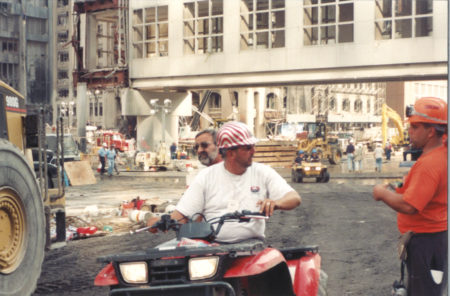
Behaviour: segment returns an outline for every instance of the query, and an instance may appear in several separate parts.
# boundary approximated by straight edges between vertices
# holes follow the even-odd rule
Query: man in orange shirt
[[[443,141],[443,136],[447,134],[447,102],[437,98],[426,97],[417,100],[414,106],[408,106],[406,114],[409,120],[410,126],[409,130],[410,140],[414,148],[423,149],[422,154],[406,176],[402,187],[397,188],[395,192],[388,189],[387,185],[379,184],[374,187],[373,196],[376,201],[382,201],[397,212],[397,222],[399,231],[403,234],[408,231],[412,231],[413,235],[406,247],[406,264],[408,272],[408,283],[407,288],[409,296],[424,295],[430,296],[435,295],[443,295],[446,286],[447,272],[447,193],[448,189],[447,178],[447,143]]]

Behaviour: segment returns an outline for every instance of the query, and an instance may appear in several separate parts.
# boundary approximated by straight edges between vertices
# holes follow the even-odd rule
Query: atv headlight
[[[133,284],[138,284],[147,283],[148,281],[148,274],[147,263],[145,262],[128,262],[124,263],[119,263],[120,272],[125,282]]]
[[[189,274],[191,280],[197,280],[204,279],[212,277],[216,274],[218,266],[219,261],[219,257],[215,256],[210,257],[205,257],[191,258],[189,261]]]
[[[310,169],[310,167],[305,167],[304,169],[305,171],[309,171]]]

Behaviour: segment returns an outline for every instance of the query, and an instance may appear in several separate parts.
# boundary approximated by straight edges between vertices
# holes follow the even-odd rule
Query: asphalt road
[[[353,179],[339,180],[333,179],[327,184],[313,182],[292,185],[300,193],[303,199],[302,205],[293,211],[278,212],[268,221],[266,230],[267,242],[276,247],[284,247],[318,245],[322,260],[322,267],[328,275],[328,292],[330,296],[357,295],[389,295],[393,281],[399,278],[399,262],[396,256],[396,243],[397,233],[395,221],[395,213],[384,205],[373,200],[371,195],[373,183],[383,180],[361,179]],[[65,247],[48,251],[46,257],[35,295],[108,295],[108,289],[96,287],[92,284],[96,275],[104,265],[95,261],[98,256],[132,251],[152,247],[173,237],[173,234],[160,234],[140,233],[133,236],[127,234],[70,241]],[[114,182],[114,186],[106,186],[96,185],[95,189],[114,196],[119,189],[123,192],[130,188],[138,188],[145,190],[145,185],[136,178],[117,178]],[[163,193],[165,186],[169,192],[175,190],[172,184],[158,183]],[[85,197],[89,199],[90,189],[86,187]]]

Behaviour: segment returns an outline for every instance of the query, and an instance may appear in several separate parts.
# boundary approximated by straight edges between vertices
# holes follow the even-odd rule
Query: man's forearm
[[[299,194],[295,191],[290,191],[282,198],[278,200],[275,201],[275,209],[282,210],[290,210],[295,208],[301,204],[301,198]]]

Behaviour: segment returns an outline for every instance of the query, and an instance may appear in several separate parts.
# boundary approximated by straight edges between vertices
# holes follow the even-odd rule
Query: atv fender
[[[269,270],[279,264],[286,261],[284,257],[280,251],[276,249],[272,248],[268,248],[253,256],[249,256],[237,258],[231,265],[224,275],[224,278],[245,277],[259,274]]]
[[[317,253],[308,252],[307,255],[295,260],[288,260],[288,267],[290,271],[293,282],[293,286],[295,295],[300,296],[306,296],[317,295],[319,285],[320,271],[321,259],[319,254]]]

